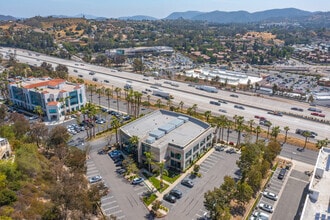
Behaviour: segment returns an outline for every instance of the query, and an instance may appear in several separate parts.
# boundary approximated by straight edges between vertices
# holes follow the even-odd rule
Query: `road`
[[[289,133],[294,132],[297,128],[310,130],[319,133],[317,139],[322,139],[329,138],[330,125],[321,124],[317,122],[289,116],[285,115],[282,117],[266,114],[268,112],[259,108],[270,110],[296,113],[290,109],[292,106],[304,108],[304,112],[298,114],[305,116],[310,116],[310,112],[307,112],[308,104],[291,100],[281,99],[275,99],[239,94],[239,98],[229,97],[232,92],[219,90],[219,93],[208,93],[204,91],[197,90],[185,83],[177,83],[180,87],[176,87],[163,83],[167,80],[156,80],[152,77],[148,77],[148,81],[144,80],[144,76],[137,74],[125,72],[119,72],[115,70],[107,68],[84,63],[79,63],[74,61],[61,59],[40,54],[37,57],[35,52],[16,49],[16,59],[23,63],[27,63],[31,65],[39,65],[44,61],[54,65],[61,64],[68,66],[69,74],[73,76],[83,75],[83,79],[92,80],[93,76],[97,78],[100,85],[112,87],[122,87],[126,84],[128,80],[132,82],[133,89],[139,91],[143,91],[156,83],[162,84],[161,89],[170,92],[174,97],[173,104],[178,105],[182,100],[184,103],[184,107],[190,107],[197,103],[197,110],[200,112],[211,110],[214,115],[220,114],[219,109],[223,109],[227,111],[226,116],[231,117],[235,115],[243,115],[246,121],[253,119],[257,123],[259,122],[253,117],[256,115],[265,117],[272,122],[273,126],[280,126],[282,130],[286,126],[290,127]],[[219,107],[208,103],[212,100],[217,100],[219,99],[227,100],[228,104],[223,104]],[[317,107],[321,109],[326,116],[325,120],[330,120],[330,112],[329,108],[321,107]],[[5,55],[8,53],[14,53],[14,49],[10,48],[2,48],[0,51]],[[236,109],[233,106],[238,103],[245,106],[245,110]],[[89,75],[90,71],[96,72],[95,76]],[[109,80],[109,83],[105,83],[104,80]],[[167,104],[165,99],[162,104]],[[144,100],[147,100],[145,95]]]

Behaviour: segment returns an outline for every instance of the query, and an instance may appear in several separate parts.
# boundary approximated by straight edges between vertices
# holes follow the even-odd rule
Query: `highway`
[[[255,115],[266,117],[272,124],[272,126],[280,126],[281,130],[286,126],[290,127],[289,134],[293,134],[296,129],[306,129],[318,133],[317,139],[321,139],[330,138],[330,125],[321,124],[317,122],[289,116],[285,114],[283,117],[267,114],[267,110],[290,112],[298,114],[290,109],[292,107],[302,107],[304,112],[297,113],[305,116],[310,116],[310,112],[306,110],[309,106],[309,104],[285,99],[271,99],[271,97],[259,97],[236,93],[239,97],[231,97],[232,92],[220,90],[218,93],[210,93],[202,91],[190,86],[186,83],[176,82],[180,87],[174,87],[163,82],[171,80],[156,80],[152,77],[146,77],[140,74],[125,72],[118,72],[117,70],[75,61],[71,60],[66,60],[20,49],[6,48],[0,48],[0,53],[2,53],[4,58],[10,53],[15,53],[18,61],[22,63],[26,63],[30,65],[39,65],[43,62],[51,63],[54,67],[58,64],[62,64],[68,67],[70,76],[79,77],[78,75],[83,75],[82,79],[91,81],[93,77],[97,77],[99,85],[112,88],[121,87],[122,89],[129,80],[134,90],[143,92],[152,85],[156,84],[162,84],[159,88],[170,93],[175,98],[170,101],[177,106],[182,100],[184,103],[184,108],[190,107],[197,103],[197,112],[203,112],[210,110],[215,115],[225,114],[228,117],[232,117],[235,115],[240,115],[244,116],[245,121],[254,120],[257,125],[259,119],[255,119]],[[212,100],[220,100],[218,99],[226,100],[228,104],[221,103],[221,107],[208,103]],[[329,108],[322,107],[318,107],[326,115],[325,120],[330,120],[330,112]],[[244,106],[245,110],[233,108],[236,103]],[[219,109],[225,110],[228,113],[220,113]],[[95,75],[88,75],[91,71],[95,72]],[[144,95],[143,100],[146,100],[147,95]],[[166,99],[161,102],[166,105]],[[109,83],[103,82],[108,79]]]

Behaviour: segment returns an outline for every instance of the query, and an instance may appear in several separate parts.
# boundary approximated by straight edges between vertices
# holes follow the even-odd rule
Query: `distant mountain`
[[[204,14],[205,14],[204,12],[194,11],[189,11],[185,12],[176,12],[172,13],[168,16],[165,18],[164,19],[172,20],[172,19],[176,20],[174,19],[179,19],[181,18],[190,20],[197,16]]]
[[[78,18],[82,18],[83,17],[87,19],[99,20],[102,21],[100,20],[105,20],[108,18],[104,17],[102,17],[86,14],[80,13],[82,14],[79,14],[72,17]]]
[[[177,12],[173,13],[164,19],[174,19],[183,18],[191,20],[200,20],[217,23],[241,23],[254,22],[258,22],[271,19],[281,19],[296,18],[300,17],[309,16],[313,14],[312,12],[305,11],[293,8],[288,8],[284,9],[275,9],[257,12],[251,13],[244,11],[225,12],[223,11],[215,11],[203,13],[204,12]]]
[[[4,21],[17,20],[17,18],[13,17],[14,16],[4,15],[0,15],[0,21]]]
[[[149,16],[140,15],[136,15],[136,16],[123,17],[119,17],[118,19],[123,20],[133,20],[137,21],[148,20],[158,20],[157,18]]]

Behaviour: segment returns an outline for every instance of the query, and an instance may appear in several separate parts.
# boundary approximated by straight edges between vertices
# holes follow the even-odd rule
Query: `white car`
[[[271,192],[265,191],[261,194],[264,194],[262,195],[269,199],[276,201],[278,198],[279,197],[275,194]]]
[[[90,177],[88,180],[90,184],[92,184],[98,182],[102,180],[102,177],[99,175],[95,175],[97,176]]]
[[[260,203],[259,206],[259,208],[267,212],[272,213],[273,213],[273,207],[271,205],[263,203]]]
[[[249,219],[250,220],[267,220],[271,217],[269,215],[262,212],[254,212]]]

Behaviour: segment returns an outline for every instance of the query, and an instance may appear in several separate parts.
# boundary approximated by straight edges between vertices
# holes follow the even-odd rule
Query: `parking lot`
[[[182,193],[182,198],[178,200],[175,204],[170,203],[166,201],[163,201],[163,204],[170,209],[169,215],[163,219],[197,219],[203,216],[207,211],[204,207],[204,193],[208,191],[220,186],[223,182],[224,176],[228,175],[233,177],[237,177],[235,174],[238,168],[236,164],[236,160],[240,157],[238,153],[226,153],[226,151],[215,151],[212,149],[209,156],[200,164],[200,172],[203,176],[201,178],[197,177],[192,179],[194,186],[193,188],[189,188],[178,183],[175,187],[175,189],[179,189]],[[191,174],[186,174],[185,178],[189,178]]]
[[[96,175],[101,175],[105,184],[109,187],[110,191],[107,195],[101,198],[101,208],[103,212],[106,216],[112,215],[117,217],[117,219],[144,219],[148,215],[148,211],[140,199],[141,195],[149,190],[144,183],[133,185],[129,182],[121,175],[117,174],[115,171],[117,168],[113,160],[106,154],[101,155],[97,153],[98,150],[94,149],[90,154],[90,158],[87,162],[87,178]]]

